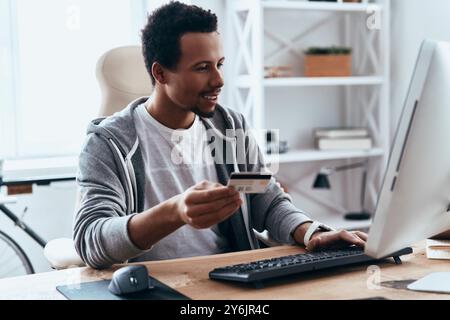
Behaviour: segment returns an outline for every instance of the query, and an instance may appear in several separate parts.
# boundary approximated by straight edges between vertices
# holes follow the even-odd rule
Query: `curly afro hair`
[[[146,68],[151,78],[153,85],[156,83],[151,70],[153,63],[157,62],[167,69],[171,70],[175,69],[181,57],[180,38],[185,34],[191,32],[197,32],[208,33],[217,31],[217,16],[209,10],[207,11],[197,6],[191,5],[187,5],[177,1],[173,1],[168,4],[161,7],[154,11],[148,18],[147,24],[142,31],[142,47]]]

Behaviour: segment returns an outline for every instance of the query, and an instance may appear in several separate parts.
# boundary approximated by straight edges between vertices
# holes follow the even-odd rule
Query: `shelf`
[[[370,3],[341,3],[319,2],[297,1],[263,1],[263,8],[268,9],[290,9],[299,10],[322,11],[347,12],[355,12],[366,13],[370,9],[375,8],[372,10],[382,10],[382,6],[378,4]]]
[[[281,154],[277,156],[273,155],[266,155],[265,158],[268,163],[275,163],[276,161],[281,164],[301,162],[323,161],[330,160],[350,159],[355,158],[377,157],[385,155],[383,149],[379,148],[375,148],[370,150],[355,150],[333,151],[307,150],[298,150],[289,152],[285,154]]]
[[[301,77],[279,78],[264,79],[263,83],[266,88],[277,87],[286,87],[319,86],[354,86],[377,85],[382,85],[384,80],[382,76],[357,76],[353,77]],[[252,86],[253,78],[243,75],[245,76],[240,76],[237,82],[237,86],[241,88],[248,88]]]
[[[369,85],[381,85],[383,82],[383,78],[374,76],[364,77],[319,77],[309,78],[305,77],[291,78],[281,78],[265,79],[263,84],[267,87],[278,87],[301,86],[346,86]]]
[[[48,158],[30,159],[8,160],[5,161],[3,169],[3,181],[5,182],[27,180],[31,179],[33,180],[59,178],[72,178],[76,177],[78,165],[78,157],[58,157]]]
[[[342,117],[336,126],[370,126],[375,134],[374,141],[386,141],[383,145],[376,144],[372,150],[321,151],[312,149],[295,150],[279,155],[265,155],[266,161],[274,167],[279,165],[284,174],[294,174],[299,165],[320,166],[324,163],[334,167],[333,161],[341,162],[349,160],[353,162],[369,159],[376,165],[373,177],[367,181],[367,191],[372,203],[376,199],[390,150],[390,109],[389,46],[391,41],[389,19],[392,1],[388,0],[363,1],[358,3],[297,0],[258,0],[252,1],[226,0],[229,42],[236,45],[230,47],[227,55],[234,66],[228,75],[232,84],[228,103],[244,114],[253,128],[269,128],[274,126],[269,111],[280,98],[286,99],[288,105],[302,99],[318,105],[327,104],[334,97],[340,101],[332,107],[339,107]],[[304,49],[306,38],[310,44],[323,45],[338,44],[352,47],[359,55],[354,57],[352,77],[308,77],[298,68],[294,68],[292,77],[264,78],[266,65],[285,66],[291,64],[291,52],[298,62]],[[329,212],[330,206],[324,205],[323,219],[312,217],[339,228],[351,229],[368,228],[370,221],[348,221],[343,218],[343,211],[333,215]],[[316,127],[328,121],[321,118],[322,109],[310,110],[303,116],[301,108],[292,111],[306,127]],[[307,132],[297,133],[298,126],[283,122],[291,114],[281,115],[276,120],[287,139],[304,140],[310,138]],[[353,183],[353,177],[349,177],[339,195],[347,202],[345,192],[353,193],[357,190]],[[382,33],[365,25],[369,22],[375,23],[375,17],[383,27]],[[321,211],[322,204],[318,202],[314,214]],[[287,22],[289,30],[283,28]]]

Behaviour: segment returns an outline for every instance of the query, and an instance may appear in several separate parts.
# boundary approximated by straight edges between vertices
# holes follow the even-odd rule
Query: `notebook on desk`
[[[153,288],[142,292],[139,292],[122,296],[118,296],[111,293],[108,289],[108,286],[111,280],[104,280],[71,285],[57,286],[56,289],[69,300],[190,300],[189,298],[154,278],[150,277]]]
[[[426,246],[426,254],[428,259],[435,259],[450,260],[450,240],[443,240],[427,239]]]

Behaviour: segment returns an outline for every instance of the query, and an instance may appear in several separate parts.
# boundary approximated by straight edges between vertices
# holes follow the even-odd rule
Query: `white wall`
[[[392,89],[391,93],[392,113],[393,117],[392,128],[395,132],[407,92],[415,63],[422,40],[426,38],[430,38],[441,40],[450,41],[450,1],[446,0],[393,0],[392,5],[392,53],[391,57],[392,65]]]

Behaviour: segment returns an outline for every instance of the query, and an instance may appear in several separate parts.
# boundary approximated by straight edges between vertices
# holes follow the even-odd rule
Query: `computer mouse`
[[[148,269],[143,265],[132,265],[123,267],[114,272],[113,276],[110,283],[108,287],[109,291],[116,295],[123,295],[143,291],[151,288],[151,282],[148,275]]]

